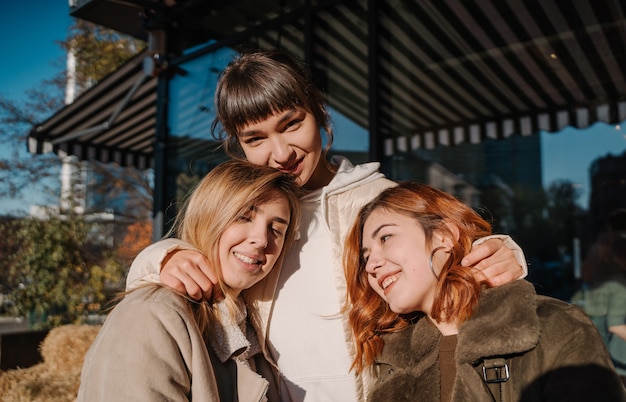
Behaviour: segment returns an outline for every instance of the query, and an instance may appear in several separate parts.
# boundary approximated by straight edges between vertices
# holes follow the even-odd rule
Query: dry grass
[[[0,372],[0,402],[71,402],[76,400],[76,396],[80,383],[80,374],[85,354],[99,331],[100,326],[78,325],[66,325],[51,330],[39,347],[44,362],[28,368],[11,370]]]

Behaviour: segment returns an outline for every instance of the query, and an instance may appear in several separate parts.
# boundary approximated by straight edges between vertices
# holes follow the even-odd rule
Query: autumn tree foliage
[[[11,302],[10,311],[14,316],[28,317],[34,327],[49,328],[63,324],[84,322],[90,312],[97,312],[107,300],[112,298],[106,288],[115,289],[124,271],[122,266],[109,250],[100,247],[92,232],[93,227],[84,216],[70,213],[62,216],[52,216],[48,219],[25,218],[9,221],[0,225],[2,236],[11,235],[13,252],[5,257],[5,281],[11,285],[7,295]]]
[[[122,264],[129,265],[139,252],[149,245],[152,240],[152,221],[145,220],[132,223],[127,228],[125,237],[117,249],[117,254]]]
[[[71,27],[67,40],[59,44],[69,53],[73,53],[76,63],[74,74],[78,93],[84,92],[109,74],[115,71],[129,59],[145,47],[145,43],[131,37],[123,35],[113,30],[82,20],[77,19]]]

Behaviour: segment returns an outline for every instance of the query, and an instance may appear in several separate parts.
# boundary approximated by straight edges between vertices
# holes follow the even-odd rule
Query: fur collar
[[[536,311],[536,293],[532,284],[524,280],[518,280],[512,283],[483,291],[476,309],[471,319],[461,325],[459,330],[456,357],[458,363],[474,363],[485,357],[523,353],[533,348],[538,344],[540,335],[539,318]],[[419,368],[424,365],[432,365],[435,361],[426,357],[438,349],[441,334],[426,317],[422,317],[415,323],[402,331],[384,336],[385,348],[377,361],[395,366]]]
[[[214,304],[214,308],[219,311],[219,315],[220,319],[211,321],[211,332],[212,336],[209,339],[211,346],[222,363],[231,358],[244,362],[261,351],[255,332],[251,325],[247,324],[247,311],[244,302],[237,303],[238,311],[234,314],[229,310],[225,301],[221,301]]]

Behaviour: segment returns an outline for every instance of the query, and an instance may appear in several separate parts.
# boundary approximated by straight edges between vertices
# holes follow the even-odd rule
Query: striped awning
[[[147,54],[143,52],[135,57],[115,72],[83,94],[73,103],[67,106],[48,120],[33,129],[28,138],[28,152],[40,154],[53,151],[61,156],[76,155],[82,160],[95,160],[105,163],[115,162],[123,166],[132,166],[142,169],[152,166],[156,123],[157,80],[144,72],[143,61]]]
[[[207,1],[179,0],[176,6],[159,10],[165,15],[175,16],[181,47],[213,39],[230,43],[246,43],[248,30],[256,45],[263,47],[281,47],[299,53],[308,48],[312,67],[328,92],[329,105],[379,137],[380,155],[391,155],[416,149],[534,134],[541,130],[554,132],[568,126],[583,128],[598,122],[616,124],[626,119],[626,5],[624,0],[418,0],[283,1],[281,8],[274,2],[258,0]],[[156,107],[156,79],[142,76],[141,55],[34,130],[29,139],[30,152],[56,151],[76,154],[81,157],[141,166],[150,165],[153,150]],[[77,16],[107,26],[121,19],[106,13],[107,5],[117,3],[113,0],[91,0]],[[124,5],[136,5],[134,12],[152,2],[127,0]],[[124,101],[124,106],[110,126],[103,125]],[[137,26],[130,24],[127,31],[139,37]],[[375,98],[375,109],[368,103]],[[132,90],[134,96],[124,100]],[[100,131],[87,131],[100,126]]]
[[[556,132],[568,126],[583,128],[599,121],[612,124],[626,120],[626,35],[625,2],[618,0],[539,0],[535,1],[505,0],[407,1],[378,2],[384,17],[380,17],[379,38],[381,67],[380,92],[391,96],[381,96],[382,101],[389,104],[389,112],[381,117],[386,138],[386,154],[423,147],[431,148],[438,144],[452,145],[464,142],[477,143],[487,138],[500,139],[515,135],[531,135],[541,130]]]

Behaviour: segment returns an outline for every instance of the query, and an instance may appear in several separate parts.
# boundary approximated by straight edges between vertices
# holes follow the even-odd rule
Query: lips
[[[280,170],[286,173],[297,175],[300,173],[299,171],[302,164],[302,158],[300,158],[293,163],[287,166],[281,166]]]
[[[397,272],[397,273],[384,276],[379,281],[379,286],[384,290],[385,290],[394,283],[396,282],[400,275],[400,272]]]
[[[263,263],[260,259],[254,258],[237,252],[233,252],[234,256],[241,261],[247,264],[252,265],[262,265]]]

